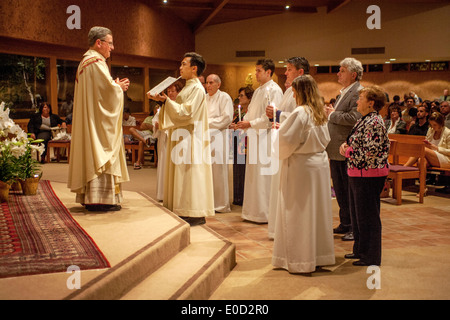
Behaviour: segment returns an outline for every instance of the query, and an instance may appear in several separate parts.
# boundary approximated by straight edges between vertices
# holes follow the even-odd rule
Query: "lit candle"
[[[238,105],[239,117],[239,122],[241,122],[241,105]]]

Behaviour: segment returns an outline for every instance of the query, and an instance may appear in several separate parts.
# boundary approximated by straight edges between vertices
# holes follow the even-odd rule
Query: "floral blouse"
[[[347,172],[350,177],[378,177],[387,176],[389,172],[388,156],[389,156],[390,143],[385,125],[381,116],[376,112],[372,112],[358,120],[347,140],[349,147],[346,152],[347,164]]]

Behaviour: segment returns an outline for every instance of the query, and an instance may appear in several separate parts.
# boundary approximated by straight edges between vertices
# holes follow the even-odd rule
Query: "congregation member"
[[[446,88],[443,92],[443,93],[442,97],[441,95],[439,99],[441,102],[446,101],[450,101],[450,99],[449,90],[447,89]]]
[[[210,133],[212,157],[212,167],[214,191],[214,200],[215,212],[222,213],[230,212],[231,208],[229,196],[228,177],[228,158],[229,154],[228,133],[228,128],[232,121],[234,109],[232,100],[228,93],[220,90],[221,80],[219,76],[215,74],[210,74],[206,79],[206,86],[207,94],[206,98],[208,109],[208,117]]]
[[[159,113],[160,109],[159,107],[156,113],[152,120],[152,124],[154,129],[152,138],[157,140],[157,157],[158,161],[156,177],[156,199],[159,201],[163,201],[164,197],[164,183],[165,165],[167,157],[167,133],[159,128]],[[178,81],[172,85],[167,88],[167,95],[171,100],[175,101],[177,96],[183,87],[181,83]]]
[[[352,264],[358,266],[381,265],[381,237],[382,229],[380,215],[380,194],[384,186],[389,170],[388,160],[390,144],[386,128],[382,118],[378,113],[385,105],[386,97],[383,91],[377,86],[361,89],[358,103],[358,112],[363,116],[355,125],[347,141],[342,144],[340,148],[341,155],[347,158],[347,170],[349,178],[350,210],[352,217],[352,227],[354,239],[353,252],[344,256],[348,259],[359,259]]]
[[[361,116],[357,109],[357,101],[359,98],[359,92],[362,88],[360,83],[363,73],[363,68],[361,62],[353,58],[346,58],[340,62],[339,72],[337,73],[338,81],[343,87],[338,97],[334,108],[329,106],[327,107],[328,119],[328,126],[331,140],[327,147],[327,151],[330,162],[331,177],[336,197],[339,207],[339,213],[340,225],[333,230],[338,234],[344,234],[341,240],[348,241],[353,240],[352,225],[349,207],[348,180],[345,157],[340,154],[339,149],[341,145],[349,135],[354,125]]]
[[[430,116],[428,120],[430,128],[427,133],[425,142],[426,146],[425,151],[425,157],[427,162],[427,166],[450,168],[450,129],[445,126],[445,121],[444,117],[441,113],[435,112]],[[413,166],[419,159],[412,157],[403,165],[406,166]]]
[[[133,165],[134,170],[140,170],[144,164],[144,157],[145,157],[144,153],[145,147],[150,147],[151,144],[155,143],[155,139],[153,137],[153,125],[154,109],[144,120],[140,125],[138,130],[134,127],[130,128],[130,132],[133,138],[133,140],[138,141],[139,145],[138,146],[138,156],[137,160]]]
[[[263,139],[267,139],[267,151],[270,152],[270,133],[271,123],[266,114],[266,106],[273,104],[279,106],[283,96],[280,86],[271,79],[275,70],[275,65],[271,59],[261,59],[256,62],[255,75],[257,81],[260,85],[255,91],[248,107],[248,111],[243,120],[236,125],[236,129],[253,129],[253,140],[248,136],[248,152],[247,156],[243,206],[242,209],[242,218],[245,220],[258,223],[268,223],[268,218],[271,182],[271,174],[262,174],[262,170],[270,168],[270,164],[264,164],[258,158],[254,164],[249,161],[250,152],[252,148],[260,153],[258,148],[265,148],[262,145]],[[266,136],[261,137],[261,134],[267,134]]]
[[[410,96],[405,99],[405,108],[402,112],[401,114],[401,118],[406,122],[407,126],[408,128],[409,126],[409,125],[413,119],[413,116],[415,112],[411,110],[417,109],[416,108],[416,100],[411,96]]]
[[[292,84],[295,98],[298,106],[281,125],[279,129],[274,132],[278,137],[280,154],[276,155],[276,150],[272,150],[273,154],[281,160],[280,188],[277,193],[278,197],[276,214],[272,263],[275,268],[282,268],[291,273],[310,273],[315,271],[317,266],[335,265],[331,199],[331,187],[329,173],[329,163],[326,148],[330,140],[330,136],[327,125],[327,117],[324,107],[324,102],[321,96],[316,83],[310,75],[303,75],[296,78]]]
[[[426,104],[424,102],[422,105],[417,108],[417,114],[415,123],[411,126],[408,132],[409,135],[417,135],[424,136],[427,134],[429,126],[428,120],[429,110]]]
[[[444,117],[444,122],[446,127],[449,128],[450,128],[450,103],[449,101],[445,101],[441,103],[439,108],[440,112]]]
[[[233,130],[232,138],[233,154],[233,204],[241,206],[243,205],[246,161],[247,139],[245,131],[236,128],[236,124],[243,118],[248,111],[248,107],[251,101],[254,91],[250,85],[246,87],[241,87],[238,91],[238,97],[239,105],[235,110],[232,122],[229,127],[229,128]]]
[[[124,108],[122,126],[136,126],[136,120],[134,116],[131,116],[131,112],[129,108]],[[132,141],[133,137],[131,134],[124,134],[124,142],[127,143]]]
[[[121,209],[122,195],[122,183],[129,181],[124,148],[122,124],[123,112],[124,91],[128,90],[130,82],[127,78],[113,80],[106,62],[114,48],[112,31],[103,27],[92,27],[89,32],[89,49],[84,55],[76,74],[71,147],[68,180],[68,186],[72,192],[77,193],[76,202],[83,204],[88,211],[116,211]]]
[[[406,134],[407,132],[407,128],[406,130],[407,125],[405,121],[403,121],[401,108],[399,106],[393,105],[389,110],[388,117],[385,122],[385,127],[387,128],[388,134]]]
[[[52,128],[60,126],[62,128],[66,128],[66,122],[61,119],[58,115],[52,113],[51,105],[46,102],[40,102],[38,112],[32,115],[29,122],[27,126],[27,131],[32,139],[40,139],[44,140],[44,145],[45,149],[41,156],[41,163],[45,163],[46,155],[48,151],[47,149],[48,143],[52,138]]]
[[[198,78],[206,68],[206,63],[201,55],[194,52],[190,52],[185,54],[180,67],[180,75],[182,79],[186,80],[186,84],[173,101],[164,93],[152,96],[148,92],[148,97],[153,100],[163,102],[159,115],[159,125],[161,130],[167,130],[168,137],[166,167],[165,172],[163,205],[193,226],[206,223],[205,217],[214,215],[214,205],[213,182],[211,164],[211,155],[209,141],[208,113],[205,90]]]
[[[283,95],[280,105],[276,107],[276,122],[279,123],[283,122],[295,109],[297,105],[293,92],[291,84],[297,77],[305,74],[309,74],[310,65],[307,59],[303,57],[292,57],[287,60],[285,73],[286,77],[286,81],[285,84],[287,88]],[[277,195],[279,188],[280,171],[279,171],[273,175],[272,174],[269,208],[268,231],[269,239],[273,239],[276,215],[277,199]],[[270,121],[273,121],[274,111],[274,106],[266,106],[266,114]]]

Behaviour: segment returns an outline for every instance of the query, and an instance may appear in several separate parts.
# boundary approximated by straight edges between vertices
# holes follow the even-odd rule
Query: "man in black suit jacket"
[[[347,174],[346,159],[339,152],[339,148],[343,142],[345,142],[355,124],[361,115],[357,110],[357,102],[359,98],[359,92],[362,88],[359,82],[362,77],[363,69],[361,62],[353,58],[347,58],[340,62],[340,69],[337,75],[338,81],[343,87],[334,107],[327,107],[328,117],[329,121],[328,124],[331,140],[327,147],[327,151],[330,161],[331,176],[339,208],[340,225],[334,229],[334,233],[345,233],[341,240],[353,240],[353,235],[351,225],[351,217],[349,208],[348,178]]]

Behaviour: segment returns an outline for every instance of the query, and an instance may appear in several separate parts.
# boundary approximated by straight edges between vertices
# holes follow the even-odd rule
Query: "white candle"
[[[238,105],[239,117],[239,122],[241,122],[241,105]]]
[[[276,129],[276,110],[277,110],[275,106],[275,104],[271,105],[273,106],[273,119],[274,129]]]
[[[271,105],[270,93],[269,88],[266,88],[266,96],[268,101],[268,105]]]

